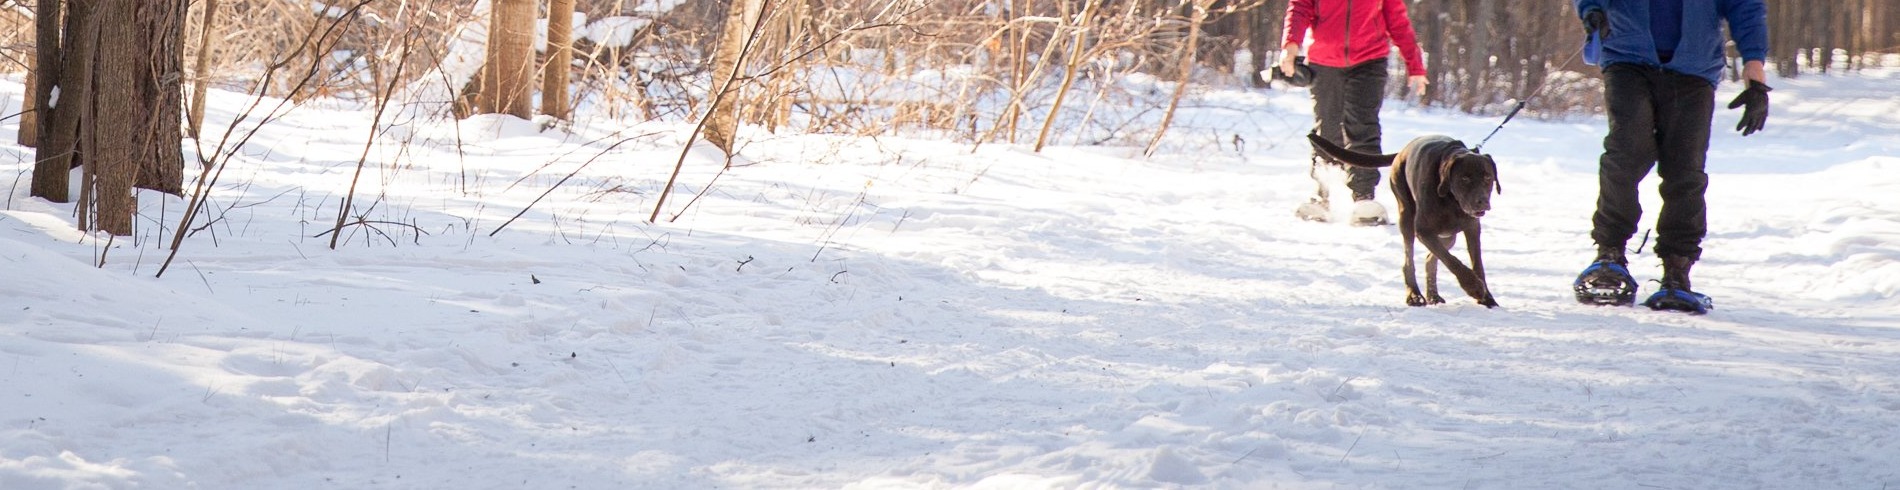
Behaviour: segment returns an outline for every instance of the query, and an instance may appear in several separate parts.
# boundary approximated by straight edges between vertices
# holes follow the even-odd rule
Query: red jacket
[[[1307,61],[1313,64],[1342,68],[1389,56],[1391,46],[1397,45],[1405,62],[1408,75],[1426,75],[1421,53],[1403,0],[1290,0],[1286,17],[1284,43],[1297,43],[1307,47]],[[1309,46],[1304,39],[1310,28],[1314,39]]]

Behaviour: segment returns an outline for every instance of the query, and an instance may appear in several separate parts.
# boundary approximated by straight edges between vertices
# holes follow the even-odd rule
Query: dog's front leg
[[[1437,253],[1429,253],[1425,265],[1425,300],[1430,304],[1441,304],[1446,303],[1438,291],[1438,272],[1440,261]],[[1444,237],[1426,236],[1424,240],[1438,240],[1442,246],[1448,249],[1451,242],[1450,238]]]
[[[1449,252],[1447,244],[1451,241],[1449,238],[1445,240],[1429,239],[1422,241],[1430,252],[1437,255],[1444,265],[1458,280],[1463,290],[1489,308],[1495,306],[1495,301],[1490,301],[1482,279],[1478,278],[1474,272]]]
[[[1481,224],[1474,219],[1464,232],[1469,256],[1472,263],[1473,272],[1477,280],[1478,292],[1472,292],[1470,286],[1461,281],[1461,286],[1465,287],[1467,292],[1482,305],[1493,308],[1499,306],[1488,288],[1488,281],[1482,257],[1481,234]]]
[[[1424,306],[1428,304],[1425,296],[1421,295],[1415,276],[1414,247],[1416,236],[1416,226],[1402,218],[1399,226],[1402,242],[1402,247],[1404,254],[1402,269],[1403,279],[1407,290],[1406,303],[1410,306]],[[1428,267],[1430,266],[1432,258],[1428,256]]]

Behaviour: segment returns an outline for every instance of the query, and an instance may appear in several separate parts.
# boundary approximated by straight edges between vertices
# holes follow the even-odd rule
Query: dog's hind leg
[[[1408,220],[1401,219],[1399,227],[1404,255],[1402,269],[1402,273],[1407,292],[1406,303],[1410,306],[1427,306],[1427,298],[1420,294],[1419,287],[1416,279],[1414,258],[1415,254],[1414,245],[1417,237],[1415,225]],[[1433,273],[1432,269],[1433,263],[1429,255],[1427,260],[1428,270],[1428,277]]]
[[[1427,239],[1422,241],[1428,250],[1435,255],[1458,280],[1461,287],[1465,292],[1478,301],[1488,307],[1496,307],[1495,301],[1491,300],[1483,280],[1477,276],[1475,272],[1460,261],[1455,256],[1451,255],[1446,245],[1450,240]]]

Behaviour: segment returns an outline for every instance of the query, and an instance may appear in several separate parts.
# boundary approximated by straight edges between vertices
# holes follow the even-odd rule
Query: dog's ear
[[[1501,179],[1497,171],[1497,166],[1494,159],[1489,154],[1484,156],[1489,167],[1491,177],[1493,178],[1496,191],[1500,195],[1502,194]]]
[[[1461,153],[1453,152],[1443,157],[1439,165],[1437,178],[1438,180],[1438,196],[1445,197],[1450,195],[1450,184],[1452,180],[1452,170]]]

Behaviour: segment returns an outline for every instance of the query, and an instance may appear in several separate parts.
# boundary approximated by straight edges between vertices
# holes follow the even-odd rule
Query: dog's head
[[[1438,192],[1441,197],[1449,197],[1456,201],[1463,212],[1474,217],[1482,217],[1490,208],[1490,200],[1493,190],[1501,194],[1501,184],[1497,178],[1497,168],[1492,156],[1464,151],[1457,151],[1445,157],[1440,164],[1438,175]]]

